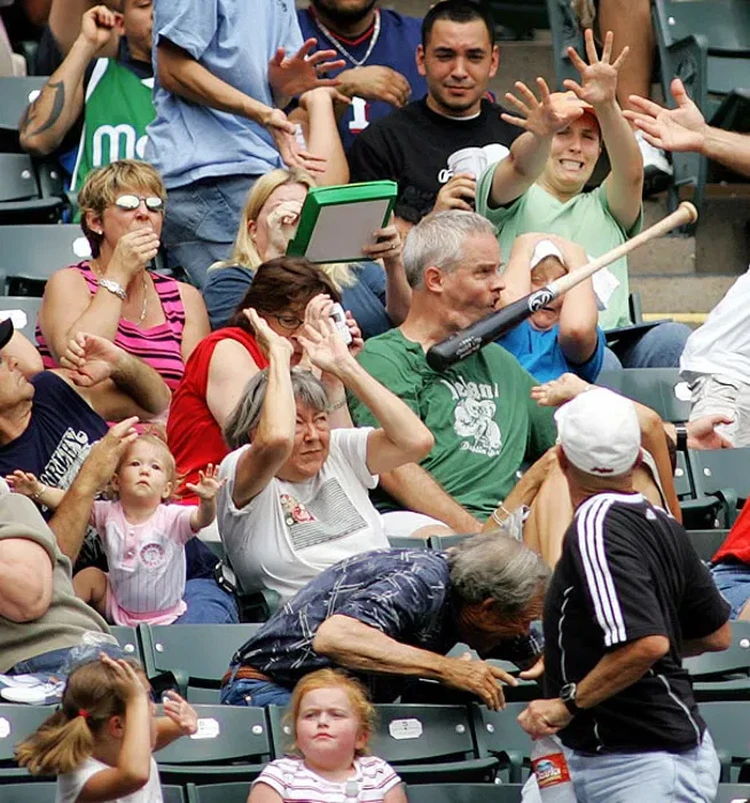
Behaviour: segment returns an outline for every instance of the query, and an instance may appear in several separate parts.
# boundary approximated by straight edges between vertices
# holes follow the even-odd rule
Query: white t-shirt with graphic
[[[111,767],[92,757],[88,757],[76,771],[58,776],[55,803],[75,803],[87,781],[94,775]],[[149,779],[145,786],[130,795],[111,799],[111,803],[163,803],[162,795],[157,766],[152,757]],[[33,799],[32,793],[29,799]]]
[[[294,483],[273,478],[266,487],[243,508],[239,509],[231,502],[237,461],[249,446],[245,446],[229,454],[221,463],[220,476],[228,479],[218,498],[218,526],[228,557],[244,591],[265,586],[276,591],[287,600],[322,570],[343,559],[366,551],[389,547],[379,515],[369,500],[368,490],[377,486],[378,477],[368,471],[366,463],[367,440],[372,428],[335,429],[331,432],[329,456],[316,476],[306,481]]]

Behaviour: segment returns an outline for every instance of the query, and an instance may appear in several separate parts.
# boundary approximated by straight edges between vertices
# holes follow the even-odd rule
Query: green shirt
[[[518,470],[525,461],[534,461],[555,442],[556,434],[552,411],[538,406],[530,397],[530,387],[538,384],[507,351],[493,343],[443,372],[437,374],[428,366],[422,346],[405,338],[399,329],[368,339],[358,359],[366,370],[405,402],[426,425],[435,436],[435,446],[421,464],[446,491],[478,518],[486,518],[507,495],[516,483]],[[377,424],[372,414],[360,401],[350,396],[350,411],[357,426]]]
[[[582,246],[590,257],[596,257],[621,244],[642,229],[643,210],[629,231],[625,231],[610,212],[604,184],[592,191],[581,193],[565,202],[560,201],[535,183],[511,205],[499,208],[490,208],[488,204],[494,170],[494,166],[484,172],[479,182],[476,202],[477,212],[491,221],[498,229],[498,238],[503,258],[507,261],[516,237],[529,232],[544,232],[558,235]],[[623,257],[607,267],[619,283],[607,302],[607,307],[599,313],[599,325],[605,330],[630,324],[629,307],[629,291],[627,259]]]

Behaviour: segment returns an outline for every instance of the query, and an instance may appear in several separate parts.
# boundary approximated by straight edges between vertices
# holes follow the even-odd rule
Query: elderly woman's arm
[[[332,321],[325,318],[318,329],[305,324],[304,335],[298,335],[298,340],[304,347],[312,363],[318,368],[335,376],[371,410],[381,427],[370,434],[367,446],[367,468],[373,474],[387,472],[407,463],[418,462],[430,452],[435,440],[427,428],[405,403],[388,390],[368,373],[351,355],[338,334]]]
[[[263,490],[291,454],[294,444],[296,421],[296,406],[291,379],[290,362],[293,350],[289,341],[275,334],[264,320],[260,318],[253,309],[248,312],[258,340],[269,358],[267,387],[260,418],[250,446],[241,456],[237,463],[232,488],[232,501],[237,508],[242,508]]]

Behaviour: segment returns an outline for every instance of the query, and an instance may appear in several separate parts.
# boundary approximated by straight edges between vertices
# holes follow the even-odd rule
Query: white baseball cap
[[[534,248],[529,265],[531,271],[543,260],[549,257],[556,257],[565,267],[565,261],[562,252],[555,243],[547,239],[542,239],[537,242]]]
[[[605,477],[624,474],[635,465],[640,453],[641,435],[635,406],[632,401],[605,388],[593,388],[580,394],[557,410],[555,414],[559,440],[566,457],[575,467],[588,474]]]

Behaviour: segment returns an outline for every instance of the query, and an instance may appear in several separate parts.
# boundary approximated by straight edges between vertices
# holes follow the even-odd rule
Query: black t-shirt
[[[503,121],[499,116],[504,109],[486,99],[482,100],[480,115],[472,119],[463,120],[446,118],[432,111],[423,98],[370,124],[355,140],[348,154],[352,182],[389,179],[399,182],[399,195],[395,209],[396,215],[415,224],[432,210],[439,190],[452,177],[448,167],[448,157],[455,152],[466,147],[478,147],[486,149],[491,163],[502,158],[521,130]],[[500,145],[504,148],[486,148],[493,145]]]
[[[662,750],[678,753],[698,746],[706,727],[698,712],[688,674],[681,665],[682,640],[702,638],[718,630],[728,618],[729,606],[720,596],[708,572],[691,545],[682,527],[664,512],[650,505],[640,494],[605,493],[594,496],[581,505],[565,535],[562,554],[554,572],[546,599],[544,615],[546,697],[556,697],[563,683],[580,682],[607,653],[646,636],[659,635],[669,638],[670,650],[637,683],[578,715],[559,735],[569,748],[592,754]]]

